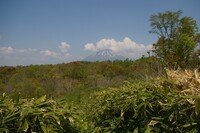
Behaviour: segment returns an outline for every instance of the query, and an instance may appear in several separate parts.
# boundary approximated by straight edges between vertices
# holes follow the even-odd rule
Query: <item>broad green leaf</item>
[[[195,114],[198,116],[200,113],[200,98],[196,98],[195,101]]]
[[[38,104],[45,101],[46,99],[46,95],[45,95],[41,97],[35,101],[35,104]]]
[[[199,133],[199,130],[197,129],[193,129],[188,132],[190,133]]]
[[[48,133],[48,130],[46,126],[44,125],[42,125],[41,128],[44,133]]]
[[[32,114],[34,110],[32,108],[28,107],[29,108],[25,108],[21,111],[20,115],[22,118],[27,116],[29,113]]]
[[[156,120],[160,121],[158,120],[163,120],[163,118],[161,117],[152,117],[152,119]]]
[[[27,119],[25,119],[22,126],[23,131],[27,132],[25,131],[27,131],[29,127]]]
[[[123,117],[124,113],[124,111],[121,111],[121,115],[119,116]]]
[[[145,133],[151,133],[151,129],[149,125],[148,125],[145,131]]]
[[[47,112],[49,113],[45,113],[44,112],[43,117],[53,116],[54,114],[54,112]]]
[[[172,113],[169,117],[170,122],[173,120],[174,116],[174,112],[172,112]]]
[[[132,133],[138,133],[138,128],[137,128],[133,130],[135,131]]]
[[[151,126],[153,126],[157,124],[158,122],[159,121],[151,120],[148,125]]]
[[[189,123],[182,126],[185,127],[185,128],[197,125],[197,123]]]

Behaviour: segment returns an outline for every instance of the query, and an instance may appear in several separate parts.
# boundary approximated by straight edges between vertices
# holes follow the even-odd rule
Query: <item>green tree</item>
[[[82,79],[86,78],[87,75],[85,70],[84,67],[83,63],[79,62],[73,62],[73,68],[71,72],[71,77],[75,79]]]
[[[168,12],[155,14],[150,17],[150,23],[152,28],[150,32],[151,33],[158,35],[158,39],[157,43],[153,45],[154,47],[153,51],[158,58],[164,63],[164,65],[172,68],[176,67],[180,67],[184,68],[184,67],[188,66],[191,55],[194,51],[194,50],[197,45],[198,37],[198,28],[196,22],[193,18],[189,17],[181,17],[182,12],[180,11],[173,12],[167,11]]]

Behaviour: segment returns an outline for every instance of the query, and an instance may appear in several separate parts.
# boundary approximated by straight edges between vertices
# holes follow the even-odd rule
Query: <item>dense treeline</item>
[[[0,92],[2,93],[4,92],[8,94],[12,97],[19,97],[24,98],[39,97],[43,95],[47,95],[47,97],[56,97],[63,96],[72,92],[80,90],[99,89],[107,87],[117,87],[122,85],[123,81],[128,80],[144,80],[160,76],[165,76],[164,68],[161,62],[159,62],[157,58],[152,56],[153,57],[143,57],[137,60],[129,60],[121,61],[117,60],[112,62],[111,61],[97,62],[73,62],[64,64],[50,65],[41,65],[19,66],[14,67],[4,66],[0,67]],[[198,65],[198,60],[195,60],[190,67],[193,68]]]
[[[154,76],[162,75],[163,71],[159,63],[155,59],[153,56],[148,58],[144,58],[137,60],[132,60],[118,61],[118,60],[111,62],[112,61],[96,62],[73,62],[65,64],[49,65],[33,65],[27,66],[7,67],[9,66],[0,67],[0,91],[1,93],[5,92],[13,97],[20,95],[21,98],[39,97],[45,94],[49,97],[55,97],[62,96],[73,91],[81,89],[96,89],[106,87],[117,87],[121,85],[125,80],[133,79],[137,79],[137,80],[149,78]]]

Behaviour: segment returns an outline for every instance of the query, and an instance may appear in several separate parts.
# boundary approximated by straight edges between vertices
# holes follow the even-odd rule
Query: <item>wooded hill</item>
[[[64,64],[50,65],[35,65],[25,66],[7,67],[9,66],[0,67],[0,92],[2,93],[4,92],[8,94],[13,97],[18,96],[24,98],[39,97],[43,95],[47,95],[47,97],[56,97],[63,96],[69,93],[77,90],[100,89],[106,87],[117,87],[123,84],[123,81],[133,79],[142,80],[146,79],[160,75],[163,75],[163,71],[160,65],[156,61],[154,57],[144,58],[137,60],[128,60],[123,61],[115,60],[117,61],[91,62],[73,62]]]

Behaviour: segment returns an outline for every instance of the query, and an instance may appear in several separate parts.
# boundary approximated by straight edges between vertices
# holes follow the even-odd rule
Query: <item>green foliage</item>
[[[0,92],[4,94],[4,92],[13,98],[18,97],[19,93],[21,98],[26,98],[39,97],[42,95],[47,95],[47,97],[58,97],[63,96],[70,93],[70,92],[75,91],[81,86],[82,90],[89,88],[93,88],[116,87],[122,85],[123,81],[130,78],[143,79],[147,79],[147,77],[153,77],[157,76],[157,69],[152,68],[155,66],[159,66],[153,58],[144,58],[135,61],[131,60],[120,61],[116,61],[110,62],[111,61],[97,62],[73,62],[65,64],[49,65],[32,65],[28,66],[8,67],[0,67]],[[162,72],[158,72],[161,74],[162,76]]]
[[[46,94],[45,93],[45,92],[43,88],[39,87],[37,87],[34,92],[35,94],[34,95],[38,98]]]
[[[150,24],[152,28],[153,29],[149,32],[152,33],[157,34],[159,37],[167,39],[173,38],[177,31],[177,29],[179,26],[179,22],[180,16],[182,13],[181,11],[173,12],[168,11],[164,13],[160,13],[154,14],[150,16]]]
[[[0,132],[20,132],[18,133],[27,132],[40,132],[44,133],[53,132],[65,133],[66,132],[95,132],[93,133],[108,132],[124,133],[129,132],[140,133],[147,132],[145,133],[154,132],[192,132],[197,133],[200,129],[200,96],[188,95],[182,93],[175,81],[174,81],[157,78],[149,81],[137,81],[131,82],[125,81],[122,87],[104,89],[100,89],[97,91],[88,90],[86,91],[82,90],[83,86],[79,86],[80,88],[73,93],[68,95],[67,96],[56,100],[50,99],[46,99],[46,95],[36,99],[35,98],[29,99],[23,99],[19,98],[12,99],[4,94],[0,96]],[[74,105],[72,101],[76,103]]]
[[[193,18],[189,17],[181,17],[182,11],[172,12],[167,11],[167,12],[155,14],[150,17],[150,21],[152,29],[150,32],[156,34],[159,38],[156,44],[154,44],[154,48],[153,51],[155,54],[165,65],[166,66],[170,68],[175,68],[179,67],[186,68],[190,63],[191,58],[192,60],[192,56],[191,56],[194,51],[195,47],[197,46],[198,38],[199,34],[197,33],[198,31],[198,27],[195,20]]]
[[[16,132],[18,133],[27,132],[56,133],[78,132],[74,124],[75,119],[73,116],[74,112],[72,113],[69,107],[66,103],[60,103],[54,100],[50,99],[46,100],[46,96],[43,96],[38,99],[29,99],[31,100],[24,99],[20,99],[16,102],[12,101],[9,97],[4,94],[0,96],[0,132],[10,132],[14,133]]]
[[[194,104],[189,103],[187,100],[188,97],[181,96],[180,93],[174,85],[173,82],[165,81],[160,82],[156,81],[150,82],[136,82],[132,83],[128,82],[125,82],[124,86],[120,88],[111,88],[108,90],[96,93],[91,99],[96,99],[90,106],[90,112],[89,116],[94,123],[95,127],[95,132],[117,132],[121,133],[130,132],[186,132],[196,132],[200,130],[200,126],[199,103],[199,97],[197,96],[192,98],[196,99]]]

